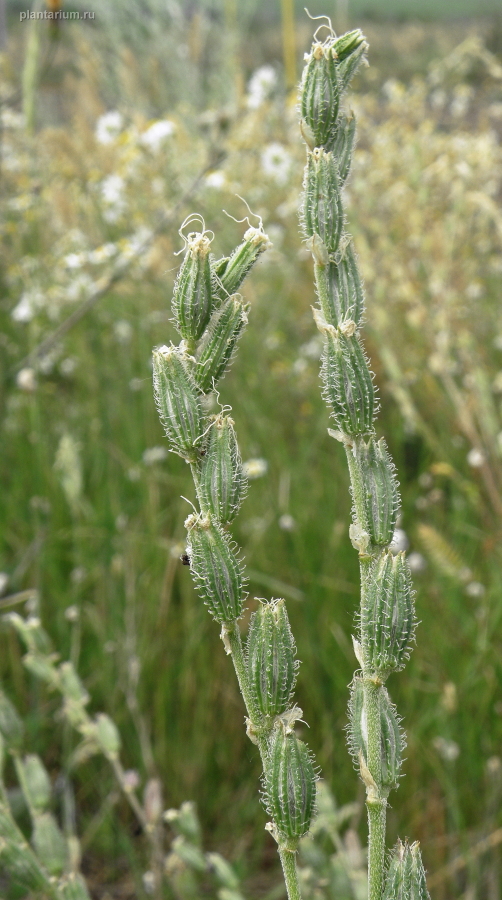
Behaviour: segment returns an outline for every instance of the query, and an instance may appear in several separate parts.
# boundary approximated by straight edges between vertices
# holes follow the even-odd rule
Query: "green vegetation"
[[[355,669],[351,637],[359,594],[358,566],[348,535],[350,500],[345,463],[335,456],[317,380],[321,343],[312,338],[310,253],[298,245],[297,203],[303,161],[295,110],[280,85],[280,32],[240,37],[197,15],[172,17],[171,30],[148,51],[148,35],[106,19],[108,30],[62,27],[56,51],[41,32],[33,139],[21,120],[19,59],[24,59],[27,31],[13,25],[2,63],[2,233],[0,535],[1,609],[27,615],[25,590],[37,590],[41,620],[62,660],[72,660],[91,699],[88,714],[107,713],[120,729],[123,769],[138,771],[140,801],[145,784],[160,778],[165,808],[195,801],[201,819],[204,853],[219,852],[232,861],[243,896],[266,897],[280,882],[276,852],[257,799],[260,769],[242,727],[244,710],[217,632],[178,557],[184,552],[184,522],[196,497],[188,465],[169,451],[151,397],[150,348],[175,340],[170,301],[180,260],[179,222],[196,209],[215,232],[214,254],[226,257],[241,238],[241,227],[222,215],[222,207],[238,219],[248,214],[236,193],[259,215],[274,246],[256,266],[244,292],[251,309],[236,363],[222,381],[222,400],[230,405],[251,487],[232,529],[247,561],[251,610],[257,596],[284,596],[301,663],[295,695],[310,724],[302,730],[340,807],[326,803],[315,841],[304,845],[301,862],[305,897],[360,897],[365,816],[345,744],[347,686]],[[372,47],[371,67],[356,79],[348,101],[358,116],[358,143],[346,192],[347,213],[368,295],[367,346],[383,399],[379,422],[399,471],[402,502],[401,539],[408,542],[417,593],[418,640],[404,677],[389,676],[389,689],[405,722],[408,746],[397,803],[388,813],[388,843],[407,833],[420,842],[432,897],[498,898],[500,891],[499,844],[502,759],[500,512],[502,507],[500,332],[501,66],[494,27],[473,24],[432,27],[354,22],[364,28]],[[76,832],[84,837],[82,868],[93,896],[142,896],[150,851],[104,757],[74,755],[79,739],[60,716],[61,698],[21,665],[22,645],[6,621],[0,633],[0,683],[24,720],[24,751],[42,758],[52,785],[51,809],[64,829],[63,803],[76,810]],[[28,835],[30,824],[9,759],[4,775],[19,826]],[[211,895],[221,889],[202,865],[194,882]],[[60,791],[60,776],[72,759],[73,795]],[[1,896],[22,896],[1,874]]]

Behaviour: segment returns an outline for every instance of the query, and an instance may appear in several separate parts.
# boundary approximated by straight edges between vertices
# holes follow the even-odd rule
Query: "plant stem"
[[[383,887],[385,864],[385,848],[386,814],[387,801],[384,799],[372,800],[368,798],[367,803],[369,832],[368,841],[368,900],[381,900]]]
[[[367,788],[367,802],[369,834],[368,841],[368,878],[369,900],[381,900],[385,863],[386,800],[377,786],[381,784],[381,736],[380,697],[381,685],[375,683],[372,679],[364,678],[364,705],[366,714],[367,736],[367,758],[369,773]]]
[[[296,853],[279,846],[279,852],[289,900],[301,900],[301,896],[296,863]]]

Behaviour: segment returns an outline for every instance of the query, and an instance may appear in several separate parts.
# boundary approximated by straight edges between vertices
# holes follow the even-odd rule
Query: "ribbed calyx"
[[[264,251],[272,246],[267,236],[261,228],[250,227],[245,233],[242,243],[234,250],[232,254],[213,263],[213,270],[216,282],[215,291],[217,302],[235,293],[239,288],[253,266]]]
[[[366,443],[360,441],[354,451],[361,472],[366,521],[372,542],[377,545],[386,546],[392,541],[399,508],[399,499],[398,484],[395,472],[395,466],[387,450],[386,444],[383,438],[378,441],[372,438]]]
[[[220,525],[208,516],[190,515],[185,523],[188,531],[187,549],[192,575],[197,589],[215,620],[221,624],[231,624],[241,615],[246,594],[242,562],[238,555],[237,547]]]
[[[295,642],[290,627],[284,599],[261,603],[257,610],[252,616],[249,628],[246,650],[246,663],[249,681],[249,688],[255,704],[264,717],[274,717],[286,711],[292,698],[298,667]]]
[[[300,91],[300,108],[302,136],[310,148],[323,147],[328,151],[333,149],[340,128],[339,115],[340,100],[363,57],[367,46],[360,30],[355,30],[337,39],[330,36],[323,44],[317,41],[313,43],[311,53],[307,56]]]
[[[249,304],[245,303],[240,295],[236,294],[225,299],[220,307],[216,309],[209,321],[208,326],[197,348],[194,376],[198,388],[204,394],[210,393],[228,368],[232,359],[237,342],[247,324],[248,318]]]
[[[397,671],[403,668],[409,656],[415,630],[415,620],[411,574],[403,551],[395,555],[388,551],[380,555],[373,564],[368,581],[368,587],[361,610],[360,629],[360,643],[364,653],[363,663],[366,670],[383,682],[392,671]]]
[[[214,280],[211,269],[209,252],[210,248],[210,240],[205,233],[193,233],[188,235],[185,256],[175,283],[172,304],[176,326],[182,338],[189,341],[197,340],[202,336],[210,318],[213,304],[213,286]]]
[[[243,469],[233,421],[229,416],[218,414],[213,420],[206,434],[200,466],[200,474],[198,486],[199,499],[202,509],[222,524],[227,524],[233,519],[239,509],[247,489],[247,480]]]
[[[278,842],[291,851],[296,850],[300,838],[308,832],[315,810],[317,777],[312,757],[308,748],[285,723],[279,720],[270,737],[268,753],[268,763],[264,779],[264,802],[273,823],[270,829]]]
[[[188,461],[194,461],[198,455],[196,447],[203,434],[203,413],[200,399],[193,375],[193,359],[187,355],[182,348],[171,345],[158,348],[153,353],[153,372],[154,394],[159,416],[172,449]]]
[[[381,687],[378,691],[377,698],[380,722],[380,782],[377,786],[385,797],[390,790],[398,786],[402,761],[402,754],[405,744],[404,738],[396,711],[385,688]],[[368,716],[365,706],[365,696],[364,683],[362,677],[356,675],[351,686],[351,695],[349,703],[349,725],[348,730],[349,748],[353,756],[356,767],[363,772],[369,769],[368,748]]]
[[[423,866],[418,841],[410,845],[399,840],[391,854],[388,865],[382,900],[431,900],[426,884],[425,870]]]

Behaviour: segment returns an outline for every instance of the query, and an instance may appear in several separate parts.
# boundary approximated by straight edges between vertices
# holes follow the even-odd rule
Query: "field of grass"
[[[298,234],[297,209],[304,161],[293,98],[283,88],[280,29],[233,34],[195,7],[191,17],[173,2],[170,30],[163,35],[145,20],[142,32],[106,6],[100,27],[65,26],[53,37],[41,27],[31,47],[37,76],[27,75],[28,29],[13,23],[0,74],[2,99],[1,196],[0,564],[3,612],[24,610],[22,591],[37,590],[42,621],[61,658],[75,661],[95,711],[106,711],[121,729],[124,767],[162,780],[164,809],[196,801],[207,849],[223,852],[238,868],[245,897],[280,897],[276,854],[257,797],[259,760],[243,729],[243,706],[215,625],[195,595],[188,570],[179,562],[192,487],[185,462],[168,453],[152,398],[150,349],[175,338],[169,303],[182,245],[177,229],[187,214],[198,211],[215,233],[216,255],[228,253],[245,228],[224,215],[245,216],[240,194],[261,217],[273,244],[244,287],[252,314],[235,362],[223,384],[224,402],[231,404],[244,460],[265,460],[233,528],[250,572],[250,609],[259,597],[285,596],[301,662],[297,696],[310,725],[308,741],[339,804],[359,803],[351,825],[366,840],[361,788],[345,747],[347,688],[355,665],[351,637],[359,590],[357,560],[349,540],[350,501],[344,455],[327,433],[328,417],[318,387],[319,346],[311,317],[312,265]],[[398,834],[420,840],[434,900],[499,900],[502,778],[502,546],[502,334],[499,311],[502,282],[502,63],[499,25],[492,19],[438,24],[365,22],[353,18],[370,4],[349,4],[350,21],[368,34],[371,66],[358,75],[350,102],[358,117],[359,139],[347,193],[349,225],[359,254],[367,291],[366,341],[381,394],[380,426],[397,464],[403,500],[402,528],[413,556],[420,628],[407,674],[389,685],[409,736],[404,778],[389,813],[389,845]],[[145,845],[126,803],[114,799],[114,780],[104,759],[89,758],[72,771],[77,831],[85,835],[83,868],[95,897],[144,897]],[[62,806],[59,774],[79,741],[62,723],[59,699],[23,668],[21,644],[7,621],[0,629],[0,680],[25,720],[25,748],[42,756],[55,784],[55,810]],[[309,48],[310,28],[301,21],[297,35],[298,57]],[[36,112],[31,132],[21,114],[31,94]],[[0,877],[2,897],[24,896]]]

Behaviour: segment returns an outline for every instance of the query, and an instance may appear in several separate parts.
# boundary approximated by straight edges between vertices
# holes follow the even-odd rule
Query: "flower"
[[[207,175],[205,181],[207,186],[217,189],[221,189],[225,185],[226,181],[225,175],[223,171],[219,170],[211,172]]]
[[[96,124],[95,134],[96,140],[103,145],[107,145],[113,142],[121,131],[123,123],[123,118],[120,112],[116,111],[110,111],[100,116]]]
[[[142,460],[145,466],[150,466],[162,461],[166,459],[168,452],[166,448],[162,446],[153,446],[155,447],[148,448],[144,451],[142,456]]]
[[[277,74],[273,67],[269,65],[265,65],[255,70],[248,83],[247,105],[249,109],[256,109],[267,99],[271,92],[277,81]]]
[[[23,368],[18,373],[16,379],[17,387],[26,392],[32,392],[36,389],[37,385],[35,374],[35,370],[32,368]]]
[[[277,142],[273,142],[264,148],[261,155],[261,163],[263,171],[266,175],[275,180],[278,185],[284,185],[288,178],[291,167],[292,159],[290,154],[283,145]]]
[[[176,127],[174,122],[167,120],[159,120],[150,125],[140,138],[141,144],[153,152],[157,152],[165,139],[173,135]]]
[[[268,462],[262,458],[253,458],[244,462],[242,468],[247,477],[252,480],[260,477],[266,474],[268,467]]]

